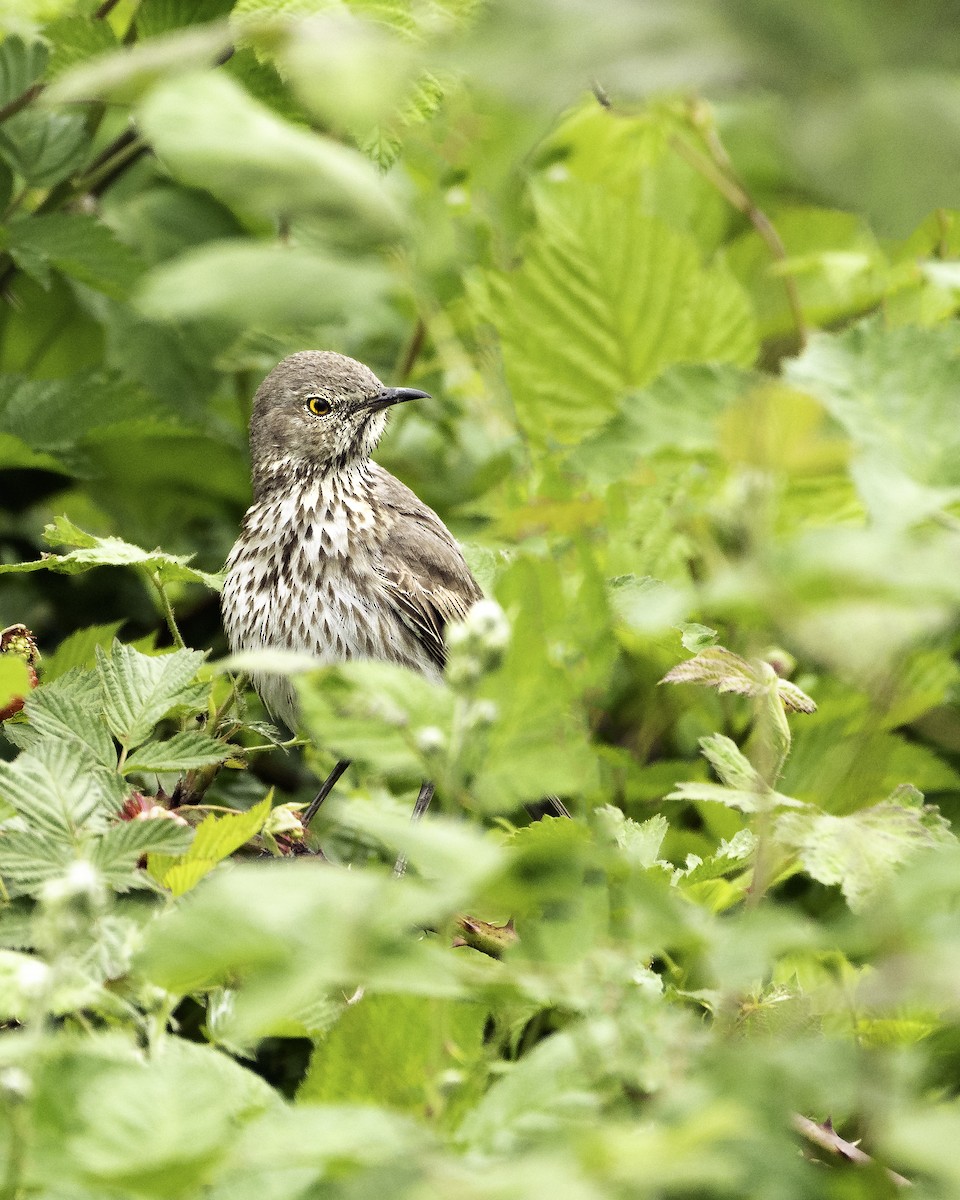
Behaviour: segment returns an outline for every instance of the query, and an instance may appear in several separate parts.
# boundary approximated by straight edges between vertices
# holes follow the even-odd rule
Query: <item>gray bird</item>
[[[233,652],[272,647],[307,652],[324,664],[357,659],[383,659],[438,678],[445,663],[444,625],[463,618],[482,594],[457,544],[438,516],[401,482],[370,459],[393,405],[428,396],[415,388],[386,388],[369,368],[346,356],[326,351],[303,351],[285,358],[264,380],[254,398],[250,429],[253,499],[228,562],[221,604],[227,638]],[[297,723],[297,699],[288,678],[261,673],[252,680],[268,711],[294,729]],[[306,825],[349,763],[340,761],[303,817]],[[417,803],[416,816],[428,805],[433,787],[425,783]]]

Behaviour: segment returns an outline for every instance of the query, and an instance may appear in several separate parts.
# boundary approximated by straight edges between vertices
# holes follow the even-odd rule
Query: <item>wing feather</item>
[[[431,661],[442,671],[446,658],[443,631],[448,621],[462,619],[482,594],[463,557],[461,550],[438,516],[418,499],[415,494],[383,469],[376,466],[374,473],[376,499],[382,507],[384,536],[379,569],[385,584],[385,591],[399,618],[415,637]]]

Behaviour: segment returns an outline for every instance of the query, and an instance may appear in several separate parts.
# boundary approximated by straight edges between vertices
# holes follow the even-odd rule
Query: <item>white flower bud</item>
[[[510,627],[503,609],[495,601],[488,599],[481,599],[469,610],[463,624],[480,642],[484,649],[491,651],[502,651],[509,641]]]
[[[469,714],[469,721],[474,727],[487,728],[495,722],[499,711],[497,704],[493,701],[485,699],[478,699],[471,707]]]
[[[17,968],[14,981],[17,989],[24,997],[35,997],[43,993],[47,986],[51,972],[50,967],[39,959],[30,958],[24,960]]]
[[[442,730],[436,726],[427,726],[418,730],[415,735],[415,741],[418,751],[425,756],[432,756],[440,753],[446,748],[446,738]]]
[[[33,1088],[32,1082],[26,1071],[21,1068],[12,1066],[0,1069],[0,1091],[12,1100],[20,1101],[29,1099],[32,1094]]]

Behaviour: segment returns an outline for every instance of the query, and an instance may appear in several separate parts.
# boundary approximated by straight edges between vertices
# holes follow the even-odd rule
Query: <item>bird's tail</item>
[[[532,820],[539,820],[545,816],[570,818],[571,814],[560,798],[551,794],[535,802],[528,803],[524,805]]]

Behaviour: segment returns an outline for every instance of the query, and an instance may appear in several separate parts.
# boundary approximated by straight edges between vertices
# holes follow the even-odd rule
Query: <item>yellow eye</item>
[[[306,408],[312,415],[319,416],[323,416],[327,415],[331,412],[332,406],[329,401],[319,396],[309,396],[306,401]]]

